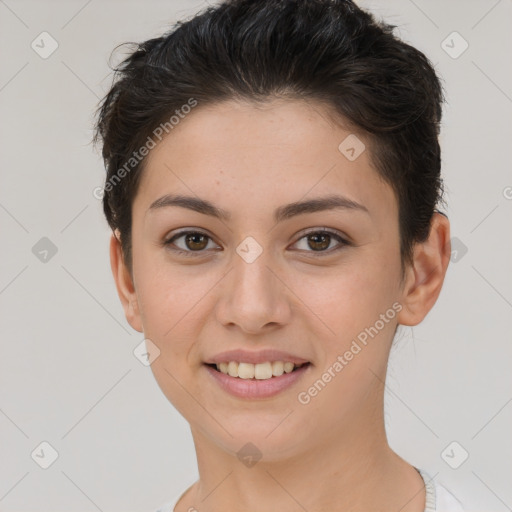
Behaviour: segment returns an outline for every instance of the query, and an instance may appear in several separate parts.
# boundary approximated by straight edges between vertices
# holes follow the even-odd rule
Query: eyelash
[[[310,250],[305,252],[313,253],[319,256],[329,255],[353,244],[344,238],[337,232],[327,229],[310,228],[312,229],[306,231],[294,244],[295,245],[301,240],[313,234],[327,234],[336,240],[340,244],[333,249],[329,249],[322,251],[316,251]],[[205,249],[198,251],[185,250],[171,247],[176,240],[190,234],[202,235],[206,237],[211,241],[213,241],[211,237],[205,232],[198,230],[188,230],[186,231],[182,231],[173,235],[170,239],[164,241],[163,245],[171,249],[174,253],[188,257],[193,257],[202,256],[207,250]]]

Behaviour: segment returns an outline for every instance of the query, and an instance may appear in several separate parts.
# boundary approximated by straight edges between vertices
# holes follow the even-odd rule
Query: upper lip
[[[219,353],[205,361],[206,364],[218,364],[231,361],[251,363],[254,364],[277,361],[290,362],[299,365],[310,362],[309,361],[292,354],[280,350],[272,349],[267,349],[256,351],[249,351],[241,349],[236,350],[232,350]]]

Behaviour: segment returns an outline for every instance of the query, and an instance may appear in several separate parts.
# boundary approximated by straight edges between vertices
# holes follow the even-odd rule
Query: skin
[[[449,220],[435,213],[428,241],[415,245],[414,264],[406,268],[405,280],[400,281],[398,206],[392,188],[381,180],[371,162],[369,145],[355,161],[349,161],[337,147],[352,132],[333,122],[319,103],[273,99],[263,106],[232,100],[210,106],[198,106],[150,153],[133,206],[133,273],[126,267],[118,238],[111,238],[111,264],[117,288],[129,324],[159,347],[160,354],[150,366],[163,393],[189,422],[196,449],[200,478],[179,501],[175,511],[263,510],[298,511],[378,511],[423,512],[426,500],[422,479],[415,469],[390,449],[385,434],[383,414],[384,384],[389,352],[397,324],[415,326],[427,315],[440,293],[450,257]],[[252,349],[279,348],[311,361],[309,371],[290,388],[270,399],[250,400],[232,397],[215,385],[202,362],[218,352],[238,348]],[[298,402],[297,394],[308,389],[350,346],[359,333],[376,322],[397,301],[403,308],[306,406]],[[272,215],[276,208],[297,201],[322,197],[336,193],[364,205],[369,212],[341,208],[302,214],[276,223]],[[152,203],[165,194],[180,194],[205,199],[230,213],[231,219],[223,221],[182,207],[172,206],[147,211]],[[200,254],[181,237],[175,245],[194,254],[190,257],[177,254],[162,243],[182,228],[200,229],[210,237]],[[310,228],[329,228],[352,242],[342,247],[334,237],[324,252],[314,250],[303,230]],[[252,236],[264,250],[254,262],[248,264],[235,251],[245,237]],[[263,455],[254,466],[248,467],[237,458],[237,452],[250,441]]]

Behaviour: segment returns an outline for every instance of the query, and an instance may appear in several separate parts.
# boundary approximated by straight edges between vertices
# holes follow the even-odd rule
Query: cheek
[[[351,257],[336,267],[316,269],[314,273],[302,273],[297,270],[294,277],[290,277],[291,281],[297,283],[293,290],[303,302],[305,306],[315,313],[325,324],[326,332],[335,333],[335,337],[345,339],[356,334],[360,330],[376,321],[382,313],[391,307],[396,297],[398,274],[397,262],[390,258],[359,255]]]
[[[192,298],[193,293],[184,293],[191,287],[183,283],[178,278],[173,279],[171,275],[160,275],[155,274],[151,275],[141,276],[141,283],[137,290],[141,312],[144,319],[144,325],[156,336],[161,339],[186,316],[187,312],[190,308],[188,302]]]
[[[378,375],[384,374],[395,328],[397,311],[394,307],[395,270],[389,267],[376,264],[372,265],[360,263],[362,265],[349,265],[334,272],[312,279],[303,279],[297,293],[304,301],[308,310],[313,312],[308,329],[314,333],[319,364],[314,378],[301,390],[311,402],[303,409],[309,413],[314,412],[324,425],[337,429],[338,422],[368,402],[367,394],[380,386]],[[331,404],[337,404],[334,411]]]
[[[315,276],[296,277],[295,282],[300,283],[296,293],[304,302],[308,310],[315,313],[307,315],[311,318],[308,330],[315,333],[318,350],[319,372],[330,370],[341,378],[333,379],[334,383],[328,386],[333,394],[342,393],[350,403],[356,403],[358,395],[370,386],[374,378],[368,367],[379,373],[386,365],[395,329],[397,310],[392,308],[396,301],[396,291],[399,267],[392,257],[373,257],[375,247],[364,254],[359,253],[357,257],[347,259],[346,263],[330,270],[324,269]],[[342,356],[342,371],[340,364],[333,368],[339,356]],[[326,392],[324,399],[331,395]],[[380,315],[385,315],[384,321]]]
[[[168,262],[159,262],[158,258],[149,259],[145,260],[141,258],[134,267],[138,302],[143,322],[145,335],[156,343],[162,350],[182,357],[188,346],[192,341],[204,322],[204,309],[207,304],[209,291],[214,287],[219,278],[215,274],[191,265],[172,265]]]

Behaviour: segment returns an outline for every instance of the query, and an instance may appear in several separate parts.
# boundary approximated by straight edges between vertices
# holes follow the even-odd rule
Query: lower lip
[[[289,388],[301,378],[311,365],[307,364],[290,373],[285,373],[280,376],[267,379],[244,379],[227,375],[207,365],[205,367],[209,373],[221,387],[223,389],[236,397],[249,399],[266,398],[272,397]]]

